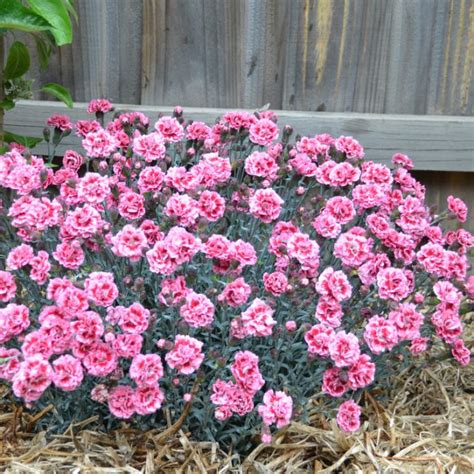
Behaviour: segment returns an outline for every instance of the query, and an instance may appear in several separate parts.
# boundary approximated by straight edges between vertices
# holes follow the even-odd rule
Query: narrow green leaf
[[[40,67],[42,70],[47,68],[52,51],[52,47],[46,34],[34,34],[34,38],[36,45]]]
[[[62,86],[58,84],[54,83],[49,83],[42,86],[40,90],[53,96],[57,98],[66,104],[69,108],[73,108],[73,101],[71,96],[68,90]]]
[[[0,29],[15,29],[30,32],[36,32],[51,29],[52,25],[42,17],[29,8],[25,7],[20,0],[0,0]]]
[[[28,0],[28,2],[34,12],[41,16],[52,25],[51,31],[56,41],[57,45],[61,46],[62,45],[72,43],[72,26],[68,11],[68,9],[62,0]]]
[[[33,148],[35,146],[43,140],[42,138],[32,137],[20,135],[5,131],[4,134],[4,141],[7,143],[17,143],[25,146],[29,148]]]
[[[30,66],[30,57],[28,49],[25,44],[19,41],[15,41],[11,46],[9,50],[6,65],[4,71],[4,75],[5,79],[12,79],[20,77],[24,75],[28,70]]]

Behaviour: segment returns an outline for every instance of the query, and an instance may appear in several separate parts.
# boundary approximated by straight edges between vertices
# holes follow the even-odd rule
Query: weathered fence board
[[[474,0],[76,0],[79,17],[73,45],[59,48],[51,68],[41,74],[36,66],[32,76],[40,80],[57,80],[69,87],[75,100],[86,101],[97,96],[106,96],[115,102],[206,107],[258,107],[270,102],[273,109],[343,112],[417,114],[473,115],[474,103]]]
[[[351,135],[360,140],[366,150],[367,158],[380,162],[389,163],[392,154],[400,151],[412,157],[418,170],[474,171],[474,117],[397,115],[381,114],[331,113],[277,111],[280,125],[291,124],[298,133],[312,135],[325,132],[335,135]],[[76,103],[72,111],[57,102],[33,101],[20,101],[14,109],[6,114],[6,128],[10,131],[26,135],[41,136],[47,118],[54,113],[66,113],[74,120],[91,117],[86,112],[86,104]],[[190,119],[212,122],[224,113],[225,109],[206,109],[189,107],[184,110]],[[139,110],[147,114],[151,120],[156,120],[159,113],[170,113],[173,108],[152,106],[116,105],[117,110]],[[71,135],[65,139],[64,146],[57,151],[61,152],[66,147],[76,147],[79,142],[77,137]]]

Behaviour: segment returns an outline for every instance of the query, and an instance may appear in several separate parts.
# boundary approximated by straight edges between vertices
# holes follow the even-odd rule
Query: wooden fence
[[[40,71],[34,59],[31,77],[39,82],[59,82],[69,88],[75,101],[84,102],[96,97],[106,97],[116,103],[137,104],[152,115],[173,105],[193,106],[195,116],[212,118],[220,111],[201,108],[257,108],[269,102],[272,109],[281,110],[282,119],[303,131],[342,133],[355,136],[367,147],[368,159],[387,161],[395,150],[410,154],[421,171],[420,179],[428,184],[430,197],[442,205],[447,194],[457,194],[474,206],[474,63],[474,0],[75,0],[79,16],[73,44],[60,48],[47,71]],[[17,109],[7,114],[6,121],[12,131],[40,133],[45,115],[55,107],[47,103],[21,103]],[[84,113],[80,104],[72,114],[74,118]],[[471,216],[470,227],[474,231],[474,220]]]

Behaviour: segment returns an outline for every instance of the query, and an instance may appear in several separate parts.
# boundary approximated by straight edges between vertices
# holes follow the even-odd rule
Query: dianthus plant
[[[98,413],[106,427],[121,419],[142,428],[163,426],[187,414],[185,425],[195,436],[244,450],[259,437],[268,442],[273,432],[304,415],[309,399],[316,396],[326,416],[335,417],[342,431],[359,430],[361,411],[359,403],[362,392],[377,387],[380,394],[392,376],[410,364],[429,361],[432,346],[443,346],[461,364],[467,364],[471,355],[463,342],[461,317],[474,295],[474,277],[468,277],[468,252],[474,237],[455,223],[466,221],[467,207],[459,198],[448,197],[448,210],[435,216],[424,203],[425,188],[411,175],[412,161],[403,153],[392,156],[392,167],[365,160],[363,147],[352,137],[323,134],[293,138],[291,127],[280,129],[274,113],[228,112],[214,124],[186,121],[179,106],[171,116],[161,116],[152,126],[142,113],[118,113],[105,125],[112,104],[102,99],[90,102],[88,111],[97,117],[72,124],[66,116],[51,116],[45,133],[53,149],[67,133],[76,133],[82,140],[82,150],[67,150],[61,159],[38,157],[17,145],[0,158],[0,306],[0,377],[10,385],[14,396],[33,408],[53,403],[55,410],[47,424],[60,429],[72,421]]]

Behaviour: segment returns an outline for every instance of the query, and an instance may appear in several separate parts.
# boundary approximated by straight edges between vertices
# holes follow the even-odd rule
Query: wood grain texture
[[[86,101],[99,96],[105,96],[119,103],[231,108],[236,107],[256,108],[268,103],[275,109],[339,112],[466,115],[474,115],[474,0],[76,0],[79,17],[73,45],[60,48],[47,72],[39,73],[37,66],[33,67],[32,77],[45,82],[51,80],[62,83],[70,89],[75,100]]]
[[[474,118],[469,117],[373,114],[277,111],[280,125],[291,124],[296,132],[302,135],[312,135],[326,132],[335,136],[350,135],[358,139],[365,148],[367,158],[378,162],[389,163],[394,152],[407,153],[414,160],[417,170],[445,170],[474,172]],[[60,103],[41,101],[20,101],[16,108],[6,114],[6,128],[12,132],[40,137],[47,118],[54,113],[66,113],[74,120],[90,118],[86,112],[86,103],[76,103],[73,110],[69,110]],[[189,107],[185,109],[186,117],[211,123],[225,112],[225,109],[206,109]],[[140,110],[150,117],[151,121],[156,120],[159,113],[171,114],[172,107],[116,105],[117,110]],[[66,148],[79,146],[79,140],[71,134],[65,141],[60,153]]]

